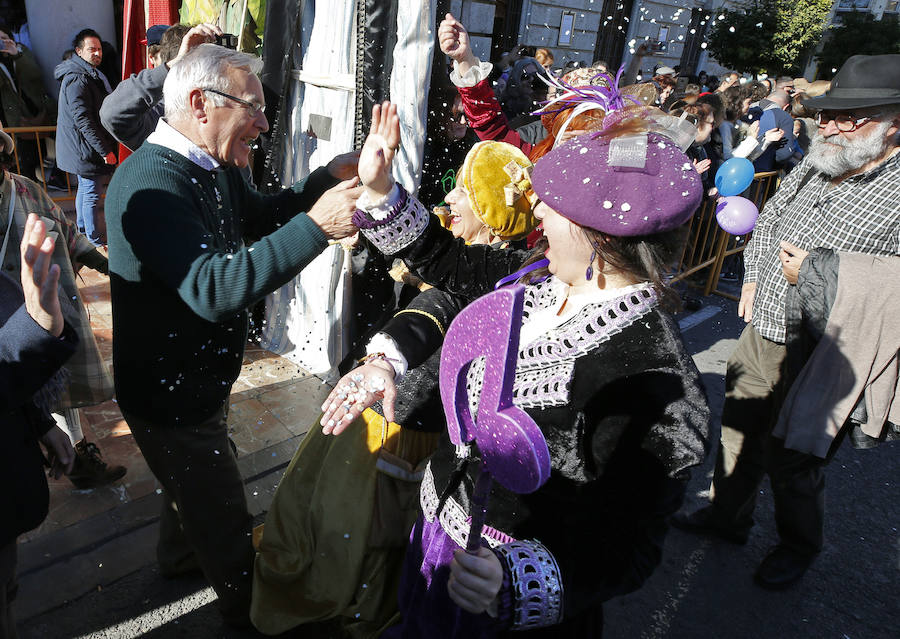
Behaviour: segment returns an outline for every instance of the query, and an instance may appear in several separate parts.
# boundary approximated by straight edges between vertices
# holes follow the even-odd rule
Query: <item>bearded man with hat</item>
[[[824,95],[803,101],[804,106],[816,111],[818,130],[805,159],[788,175],[763,210],[744,255],[746,271],[737,313],[748,323],[728,363],[721,438],[711,490],[711,504],[692,513],[675,515],[673,524],[688,531],[713,535],[741,545],[747,541],[759,486],[764,474],[770,474],[779,542],[759,565],[754,577],[757,584],[768,589],[785,589],[802,577],[823,546],[824,504],[824,460],[807,451],[791,450],[772,434],[788,389],[784,379],[786,327],[785,302],[803,260],[811,249],[830,249],[835,252],[895,257],[900,251],[900,139],[900,54],[871,56],[857,55],[847,60]]]

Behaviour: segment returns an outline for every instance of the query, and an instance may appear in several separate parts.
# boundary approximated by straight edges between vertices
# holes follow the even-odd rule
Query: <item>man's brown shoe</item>
[[[75,460],[72,471],[68,476],[73,485],[79,489],[90,489],[108,484],[120,479],[126,474],[127,470],[124,466],[118,465],[111,466],[104,462],[99,448],[94,444],[83,439],[75,445]]]

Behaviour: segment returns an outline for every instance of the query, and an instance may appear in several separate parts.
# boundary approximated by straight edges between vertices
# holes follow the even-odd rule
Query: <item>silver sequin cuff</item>
[[[430,214],[422,204],[412,196],[408,196],[400,185],[397,203],[391,203],[391,210],[386,219],[380,221],[369,218],[367,224],[357,223],[363,235],[385,255],[393,255],[404,249],[414,242],[424,231],[428,225]],[[363,208],[359,213],[365,214],[367,209]]]
[[[509,573],[511,587],[513,591],[512,630],[526,630],[558,624],[562,617],[562,607],[563,589],[560,572],[556,560],[546,547],[534,540],[509,542],[494,549],[495,553],[505,565],[505,570]]]

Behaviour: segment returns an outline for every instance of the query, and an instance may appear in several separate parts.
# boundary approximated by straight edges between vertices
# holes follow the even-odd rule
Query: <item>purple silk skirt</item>
[[[496,637],[500,631],[495,620],[485,613],[476,615],[463,611],[449,598],[447,585],[450,574],[450,564],[459,545],[448,536],[441,526],[438,518],[429,523],[420,514],[411,533],[400,584],[399,605],[402,621],[400,625],[392,627],[381,635],[386,639],[437,639],[442,638],[487,639]]]

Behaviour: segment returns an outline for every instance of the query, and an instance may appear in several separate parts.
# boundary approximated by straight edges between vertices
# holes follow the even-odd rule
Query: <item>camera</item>
[[[215,44],[231,49],[236,50],[238,42],[238,38],[236,35],[230,34],[225,33],[225,34],[215,36]]]

